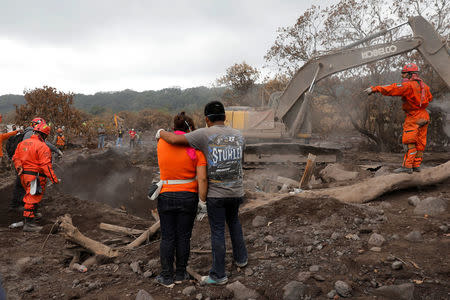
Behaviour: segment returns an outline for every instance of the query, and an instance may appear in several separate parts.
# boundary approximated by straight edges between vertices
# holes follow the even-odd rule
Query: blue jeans
[[[4,300],[8,299],[6,298],[6,294],[2,286],[2,281],[0,276],[0,300]]]
[[[103,135],[99,135],[98,138],[98,147],[99,149],[103,149],[104,148],[105,136]]]
[[[161,231],[160,254],[161,266],[162,270],[161,275],[166,279],[172,279],[174,274],[173,270],[174,254],[176,254],[176,274],[183,277],[185,273],[190,253],[190,240],[197,211],[198,201],[198,194],[191,192],[166,192],[158,195],[158,204],[157,206],[160,219]]]
[[[243,236],[242,227],[238,215],[239,206],[242,202],[242,198],[207,198],[206,202],[211,232],[212,258],[212,267],[209,273],[210,277],[215,280],[224,278],[226,277],[225,268],[225,257],[226,253],[225,236],[225,222],[228,226],[232,245],[234,261],[238,263],[243,263],[247,261],[248,255]]]
[[[116,144],[116,146],[122,146],[122,142],[123,138],[121,137],[117,137]]]

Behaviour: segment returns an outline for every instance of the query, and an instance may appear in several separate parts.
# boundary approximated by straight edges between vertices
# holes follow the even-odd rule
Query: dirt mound
[[[59,188],[62,193],[72,195],[80,199],[105,203],[113,207],[123,207],[129,212],[139,216],[148,216],[148,207],[154,208],[155,204],[150,202],[147,198],[147,192],[153,177],[155,169],[154,164],[148,164],[151,157],[142,153],[134,154],[131,158],[125,153],[113,150],[109,150],[104,152],[87,155],[80,155],[75,159],[68,163],[64,163],[55,168],[58,175],[62,179],[62,183]]]

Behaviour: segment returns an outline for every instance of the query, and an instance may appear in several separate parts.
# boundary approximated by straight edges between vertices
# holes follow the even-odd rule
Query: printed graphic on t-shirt
[[[241,163],[242,159],[242,154],[244,142],[242,137],[231,135],[214,135],[209,137],[208,146],[208,158],[207,156],[208,164],[207,166],[208,170],[208,177],[210,182],[232,184],[242,179],[242,167]]]

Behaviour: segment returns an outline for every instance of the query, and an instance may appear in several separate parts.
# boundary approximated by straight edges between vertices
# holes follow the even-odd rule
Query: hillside
[[[108,110],[115,112],[126,110],[137,111],[147,108],[157,109],[169,111],[176,111],[181,109],[189,111],[195,110],[200,108],[210,101],[218,100],[224,91],[223,88],[194,87],[188,89],[172,88],[168,88],[156,91],[148,90],[150,91],[137,92],[129,89],[116,92],[99,92],[92,95],[74,94],[74,103],[77,108],[94,114],[98,114]],[[16,105],[24,104],[25,102],[23,95],[13,95],[9,94],[0,96],[0,113],[6,113],[14,110]]]

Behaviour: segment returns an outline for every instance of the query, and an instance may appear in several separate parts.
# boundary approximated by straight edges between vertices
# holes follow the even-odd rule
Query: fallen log
[[[123,248],[130,250],[136,247],[137,247],[143,243],[150,237],[156,233],[160,228],[160,221],[159,221],[154,224],[148,229],[144,232],[137,238],[132,242]]]
[[[202,276],[195,271],[189,266],[187,266],[186,269],[187,272],[200,283],[201,283],[202,279],[201,281]]]
[[[99,228],[105,230],[114,232],[119,233],[123,233],[129,235],[139,235],[143,233],[145,231],[143,230],[142,230],[130,228],[120,226],[106,223],[100,223],[99,226]]]
[[[450,178],[450,161],[432,168],[423,169],[420,173],[415,172],[412,174],[393,174],[371,178],[353,185],[326,189],[315,191],[311,194],[319,196],[327,196],[335,198],[343,202],[350,203],[365,203],[375,199],[388,192],[412,187],[425,186],[435,184],[446,180]]]
[[[70,241],[79,245],[93,253],[97,255],[103,255],[109,257],[117,257],[119,254],[119,252],[103,244],[85,236],[72,224],[72,219],[70,215],[67,214],[58,218],[59,228],[62,229],[62,232],[65,238]]]

